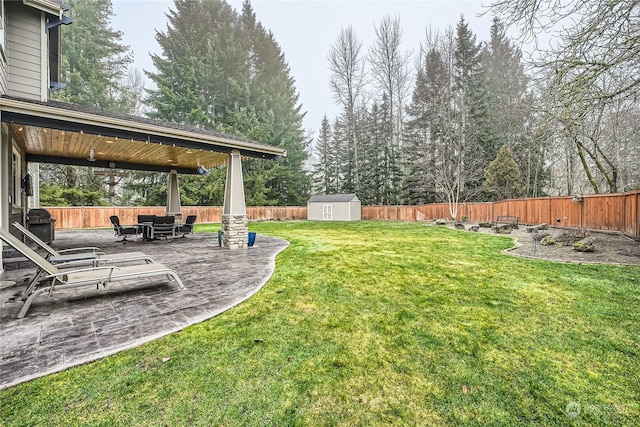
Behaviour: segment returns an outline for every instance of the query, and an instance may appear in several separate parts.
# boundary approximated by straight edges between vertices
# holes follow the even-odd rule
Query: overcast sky
[[[317,130],[324,114],[328,115],[331,121],[338,113],[339,109],[335,104],[329,88],[329,74],[327,56],[341,29],[351,25],[363,44],[363,50],[368,50],[374,39],[374,25],[378,25],[384,16],[399,17],[403,31],[404,49],[416,52],[428,26],[443,30],[449,25],[455,25],[463,14],[479,41],[488,39],[492,16],[479,16],[485,9],[482,1],[444,1],[424,0],[402,1],[353,0],[343,1],[296,0],[253,0],[252,4],[258,20],[268,29],[272,31],[287,60],[306,115],[304,122],[305,130]],[[154,69],[148,53],[161,53],[155,38],[156,30],[165,31],[167,22],[165,14],[173,5],[173,1],[159,0],[112,0],[115,14],[112,23],[113,28],[124,32],[123,42],[132,48],[135,58],[134,67],[150,71]],[[227,1],[235,10],[240,10],[242,1]]]

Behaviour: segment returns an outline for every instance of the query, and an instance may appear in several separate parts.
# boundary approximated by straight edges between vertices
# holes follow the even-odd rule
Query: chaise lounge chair
[[[25,236],[41,248],[47,252],[46,258],[53,264],[65,263],[75,261],[86,260],[93,264],[116,263],[143,260],[147,263],[155,263],[152,257],[141,252],[129,252],[110,254],[106,254],[97,247],[87,247],[66,249],[57,251],[50,246],[19,223],[15,221],[12,225]]]
[[[4,229],[0,228],[0,239],[15,249],[34,263],[37,267],[45,272],[41,279],[26,296],[26,300],[17,318],[24,318],[33,300],[39,295],[45,293],[52,294],[55,289],[61,289],[88,286],[106,287],[111,282],[123,280],[159,276],[165,276],[169,279],[173,278],[180,288],[185,288],[176,271],[160,263],[143,264],[123,267],[109,266],[90,267],[70,270],[62,270],[57,266],[51,263],[28,246]]]
[[[96,266],[113,263],[115,264],[128,262],[143,261],[147,263],[156,263],[152,257],[141,252],[129,252],[113,254],[106,254],[98,250],[101,248],[93,247],[89,247],[75,248],[57,251],[51,247],[19,223],[15,221],[12,225],[25,236],[47,252],[46,259],[53,264],[58,266],[59,268],[68,267],[76,268],[80,266]],[[23,298],[34,288],[46,273],[43,269],[38,269],[31,281],[23,293]]]

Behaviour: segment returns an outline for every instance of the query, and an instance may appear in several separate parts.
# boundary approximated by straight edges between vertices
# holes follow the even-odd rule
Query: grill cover
[[[28,218],[27,222],[30,224],[38,224],[54,222],[56,220],[52,218],[50,212],[45,209],[34,209],[29,210],[28,214]]]

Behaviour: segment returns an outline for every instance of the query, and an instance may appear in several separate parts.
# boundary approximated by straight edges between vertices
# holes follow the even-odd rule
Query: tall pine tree
[[[169,22],[166,32],[157,32],[156,37],[163,53],[152,57],[157,73],[147,73],[158,87],[150,92],[149,103],[155,110],[151,115],[157,118],[223,132],[239,134],[262,143],[287,149],[287,158],[277,162],[249,159],[244,162],[247,204],[304,204],[309,191],[309,178],[303,168],[307,155],[307,142],[302,130],[302,115],[295,86],[283,54],[273,35],[258,22],[249,2],[245,1],[240,15],[223,0],[176,0],[173,9],[168,13]],[[218,193],[207,205],[219,198]],[[208,177],[207,184],[214,178]]]

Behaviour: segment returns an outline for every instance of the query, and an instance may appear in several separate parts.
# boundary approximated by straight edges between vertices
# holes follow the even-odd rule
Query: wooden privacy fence
[[[569,227],[580,227],[593,230],[613,231],[640,238],[640,190],[626,193],[587,195],[580,198],[568,197],[552,197],[516,199],[484,203],[466,203],[461,205],[457,220],[466,217],[469,222],[490,222],[498,216],[507,215],[519,216],[520,223],[527,224],[547,223],[552,226]],[[447,204],[431,204],[416,206],[362,206],[362,219],[410,221],[419,221],[450,217]]]
[[[581,227],[594,230],[613,231],[640,238],[640,191],[623,193],[581,196],[580,200],[570,197],[554,197],[515,199],[496,202],[462,204],[457,219],[464,217],[473,222],[490,221],[501,215],[511,215],[518,216],[522,224],[536,224],[543,223],[564,227]],[[122,224],[136,224],[138,214],[148,214],[165,215],[165,207],[47,207],[49,211],[56,220],[56,229],[74,229],[110,227],[110,215],[118,215]],[[440,218],[449,218],[448,204],[431,204],[414,206],[362,206],[362,219],[402,221],[424,221]],[[249,221],[297,219],[307,219],[307,207],[246,207]],[[197,215],[197,223],[221,223],[222,207],[182,207],[183,218],[192,214]]]
[[[141,214],[154,215],[165,215],[165,207],[46,207],[56,221],[56,229],[78,229],[111,227],[110,216],[115,215],[119,217],[121,224],[137,224],[137,216]],[[247,207],[247,213],[250,221],[297,219],[306,219],[307,213],[307,207]],[[182,207],[182,215],[184,219],[189,215],[197,215],[196,223],[220,223],[222,216],[222,207],[212,207],[206,206],[192,207]]]

